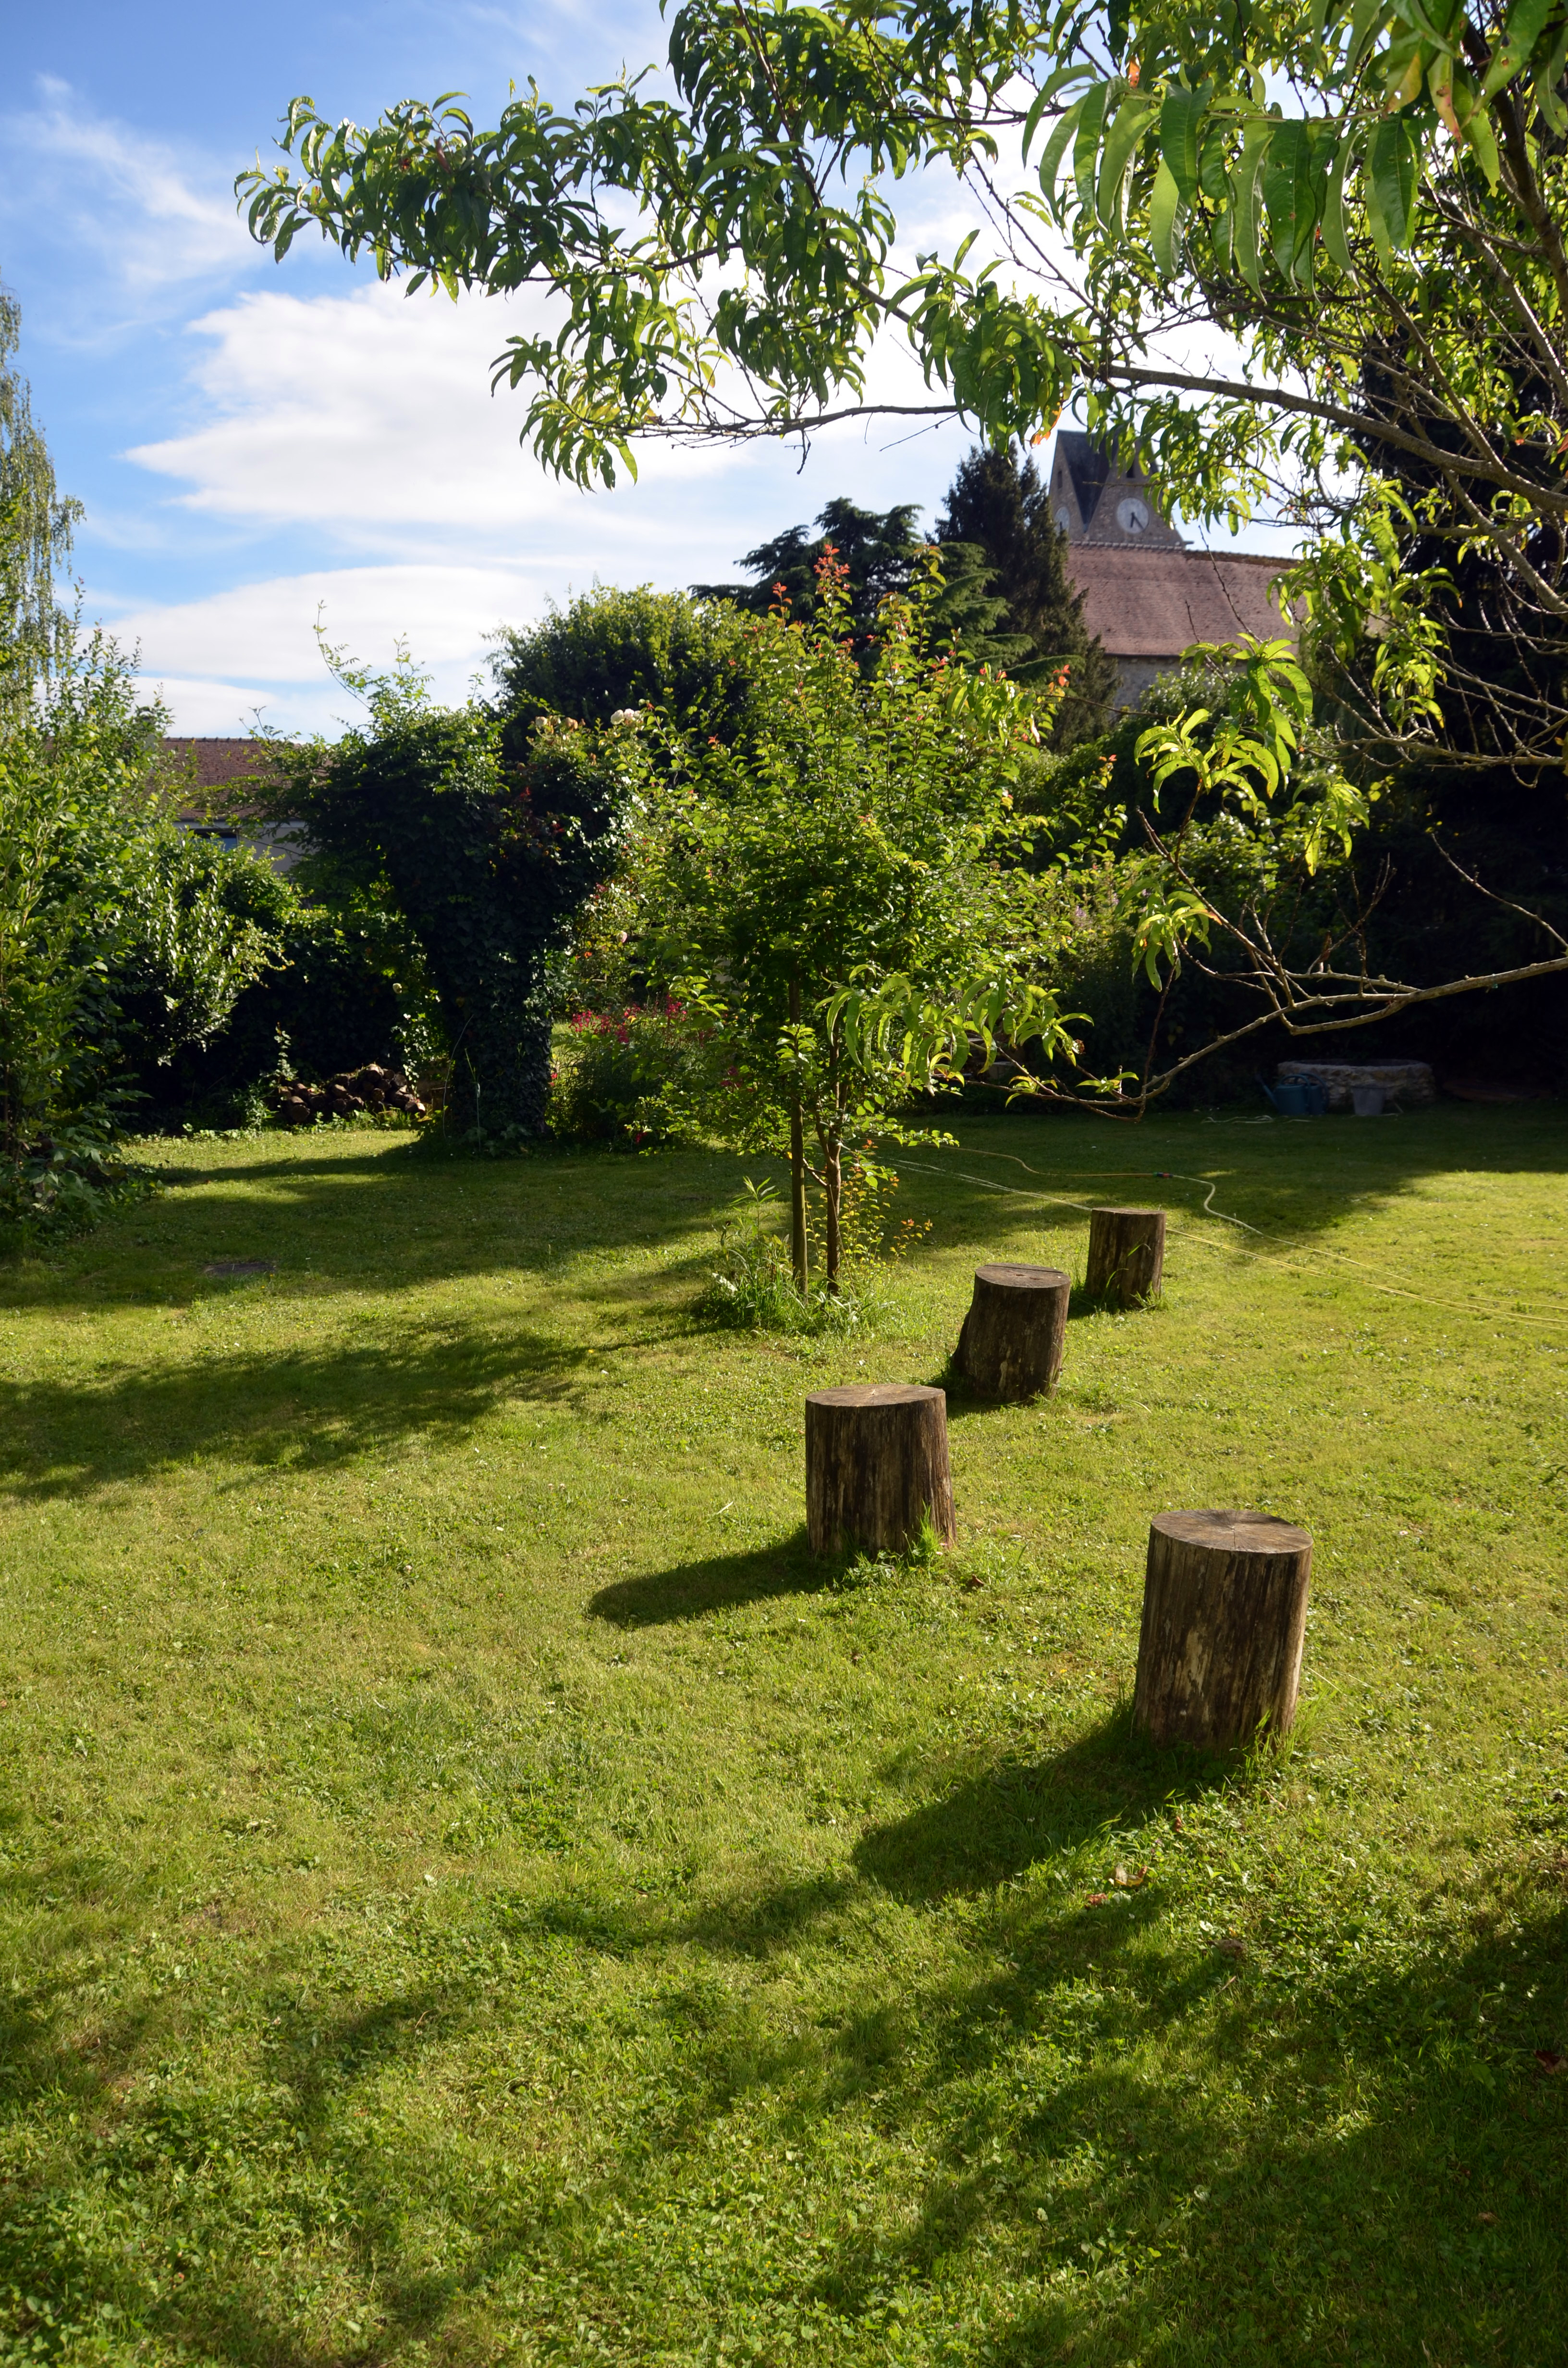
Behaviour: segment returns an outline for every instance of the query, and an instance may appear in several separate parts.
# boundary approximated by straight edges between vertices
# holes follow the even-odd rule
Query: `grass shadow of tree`
[[[1010,2368],[1065,2354],[1097,2368],[1132,2357],[1168,2368],[1347,2359],[1425,2368],[1425,2362],[1484,2356],[1535,2362],[1555,2355],[1568,2311],[1558,2231],[1563,2199],[1564,2095],[1528,2050],[1568,2009],[1568,1912],[1539,1904],[1514,1932],[1483,1935],[1459,1956],[1437,1945],[1413,1969],[1367,1966],[1348,1946],[1339,1963],[1288,1977],[1263,1952],[1241,1964],[1162,1933],[1158,1901],[1085,1937],[1083,1915],[1004,1908],[991,1937],[1007,1969],[921,2003],[923,2027],[937,2026],[926,2089],[950,2100],[939,2169],[910,2235],[905,2266],[917,2278],[972,2241],[1010,2248],[1054,2292],[1036,2296],[987,2356]],[[1039,2080],[1008,2146],[1026,2175],[1006,2186],[988,2169],[997,2133],[991,2064],[1030,2048],[1042,2031],[1063,2048],[1063,2077]],[[1161,2077],[1167,2037],[1195,2016],[1203,2028],[1210,2078]],[[1484,2002],[1515,1990],[1517,2029],[1488,2061],[1467,2038]],[[1245,2058],[1253,2064],[1253,2109],[1242,2112],[1222,2073]],[[1275,2117],[1279,2090],[1321,2097],[1320,2110]],[[831,2280],[840,2298],[852,2299],[863,2272],[851,2255]],[[1094,2179],[1071,2175],[1087,2157]]]
[[[1130,1706],[1124,1704],[1065,1749],[1038,1761],[1011,1757],[990,1762],[908,1815],[863,1835],[853,1854],[858,1873],[901,1899],[926,1902],[958,1893],[982,1892],[1009,1882],[1043,1858],[1076,1850],[1094,1837],[1122,1824],[1142,1823],[1161,1807],[1194,1798],[1226,1782],[1237,1766],[1237,1757],[1153,1746],[1132,1727]]]
[[[85,1287],[100,1302],[133,1304],[222,1295],[233,1286],[202,1276],[203,1266],[219,1258],[263,1258],[277,1263],[268,1289],[278,1297],[335,1282],[393,1290],[479,1274],[551,1275],[566,1260],[625,1253],[697,1254],[735,1190],[735,1162],[712,1153],[673,1150],[658,1155],[658,1167],[576,1146],[500,1162],[439,1157],[393,1139],[377,1138],[352,1145],[297,1147],[260,1160],[244,1155],[162,1170],[162,1193],[106,1219],[90,1235],[51,1246],[46,1261],[22,1271],[0,1261],[0,1284],[16,1273],[30,1305],[81,1303]]]
[[[322,1348],[206,1359],[197,1364],[124,1366],[107,1376],[59,1382],[0,1381],[0,1494],[42,1499],[136,1478],[201,1452],[257,1470],[329,1467],[397,1444],[416,1433],[441,1441],[462,1436],[503,1397],[548,1401],[568,1395],[593,1352],[520,1327],[428,1323]]]

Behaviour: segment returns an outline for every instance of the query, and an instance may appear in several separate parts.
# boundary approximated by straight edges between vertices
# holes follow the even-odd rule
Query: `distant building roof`
[[[218,737],[165,736],[162,746],[173,761],[194,761],[194,787],[199,790],[211,790],[235,780],[266,777],[274,770],[269,743],[254,735]]]
[[[1262,639],[1296,635],[1297,626],[1268,597],[1268,584],[1290,565],[1267,556],[1221,553],[1136,544],[1112,546],[1070,544],[1065,564],[1075,586],[1085,594],[1084,623],[1114,658],[1174,662],[1194,643],[1231,641],[1244,631]]]

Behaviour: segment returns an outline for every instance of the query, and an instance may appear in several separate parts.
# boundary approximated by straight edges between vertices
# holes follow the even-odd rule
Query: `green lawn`
[[[350,1132],[161,1146],[169,1190],[51,1258],[0,1269],[0,2359],[174,2362],[1219,2363],[1559,2363],[1568,2352],[1562,2243],[1568,2050],[1564,1112],[1543,1106],[1287,1124],[977,1120],[959,1153],[912,1156],[900,1212],[934,1222],[878,1338],[809,1345],[705,1330],[690,1314],[739,1166],[699,1155],[444,1162],[404,1136]],[[1088,1201],[1161,1199],[1172,1213],[1163,1306],[1073,1321],[1060,1395],[1025,1409],[949,1403],[960,1547],[930,1568],[814,1566],[801,1537],[802,1395],[845,1378],[939,1378],[982,1258],[1083,1261]],[[1317,1543],[1301,1729],[1288,1753],[1229,1770],[1140,1748],[1127,1725],[1148,1516],[1202,1505],[1258,1505],[1305,1523]],[[276,1260],[261,1281],[207,1278],[208,1263]]]

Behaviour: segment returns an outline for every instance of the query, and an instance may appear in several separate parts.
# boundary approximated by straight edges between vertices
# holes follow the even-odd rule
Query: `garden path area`
[[[48,1258],[0,1270],[0,2359],[156,2362],[1090,2363],[1534,2363],[1564,2356],[1568,1903],[1562,1112],[1549,1107],[1296,1123],[966,1121],[962,1151],[911,1154],[897,1212],[933,1225],[897,1279],[898,1319],[870,1340],[780,1341],[707,1328],[690,1314],[743,1164],[693,1154],[445,1161],[403,1135],[348,1132],[158,1145],[168,1191]],[[927,1567],[822,1568],[802,1546],[801,1398],[830,1382],[940,1378],[982,1258],[1083,1264],[1089,1201],[1162,1201],[1171,1212],[1163,1305],[1073,1320],[1059,1395],[1005,1411],[949,1403],[959,1548]],[[1301,1520],[1317,1542],[1299,1738],[1229,1770],[1138,1748],[1126,1728],[1150,1514],[1248,1504]]]

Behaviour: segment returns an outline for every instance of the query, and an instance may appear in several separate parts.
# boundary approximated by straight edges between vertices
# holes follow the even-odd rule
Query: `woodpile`
[[[321,1120],[367,1113],[381,1115],[397,1112],[417,1119],[426,1116],[426,1107],[401,1073],[372,1064],[314,1087],[294,1080],[281,1087],[275,1113],[278,1122],[288,1127],[308,1126]]]

